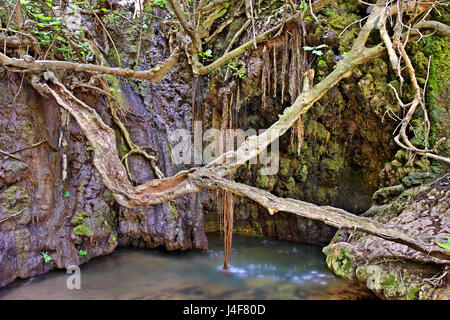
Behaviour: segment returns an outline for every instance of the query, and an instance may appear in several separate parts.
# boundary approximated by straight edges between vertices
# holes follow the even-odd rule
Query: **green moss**
[[[3,204],[0,208],[1,212],[3,208],[3,217],[9,217],[14,216],[14,218],[8,220],[5,226],[8,229],[16,229],[19,224],[27,223],[27,217],[29,217],[26,212],[21,214],[17,215],[18,212],[22,212],[31,205],[31,200],[26,190],[16,185],[11,186],[3,192],[3,196],[4,200]]]
[[[277,176],[275,175],[265,175],[261,174],[261,169],[259,169],[257,173],[256,186],[261,189],[267,190],[268,191],[272,191],[277,181]]]
[[[316,29],[316,34],[317,32],[320,37],[324,29],[329,29],[334,30],[336,34],[340,34],[343,30],[353,22],[359,20],[359,16],[348,12],[348,8],[337,9],[335,8],[325,8],[321,10],[325,16],[324,20],[326,25]],[[344,54],[344,52],[348,52],[351,48],[359,28],[357,24],[354,24],[349,27],[341,35],[338,39],[338,46],[340,55]],[[336,6],[335,4],[332,6]]]
[[[30,124],[29,124],[26,122],[23,123],[23,128],[26,133],[30,132],[31,131],[31,127]]]
[[[386,274],[383,279],[384,285],[391,286],[395,286],[398,280],[397,279],[394,275],[390,274]]]
[[[86,236],[90,237],[93,236],[93,233],[90,225],[86,224],[82,224],[73,228],[73,232],[75,235],[82,236]]]
[[[326,165],[327,168],[334,171],[338,171],[342,169],[343,169],[343,165],[344,163],[343,159],[335,159],[337,160],[331,159],[324,159],[323,161]]]
[[[317,66],[318,68],[323,69],[327,69],[328,67],[326,61],[321,59],[321,60],[318,61]]]
[[[14,185],[12,186],[5,190],[4,194],[3,192],[5,198],[8,200],[12,200],[18,194],[20,194],[20,198],[23,199],[27,199],[30,197],[24,189],[16,185]]]
[[[179,217],[179,213],[177,209],[170,203],[172,202],[168,202],[169,213],[170,213],[172,219],[175,220]]]
[[[306,136],[307,136],[313,139],[328,143],[329,140],[331,135],[330,133],[322,123],[314,121],[315,120],[309,120],[306,127],[306,133],[305,131]]]
[[[87,218],[87,213],[83,212],[82,213],[78,213],[72,220],[72,223],[75,224],[79,224],[83,222],[83,220]]]
[[[303,165],[300,170],[299,175],[301,182],[305,183],[307,181],[308,173],[308,167],[307,165]]]
[[[288,178],[292,175],[291,164],[291,159],[282,157],[281,159],[280,157],[280,166],[279,175],[283,178],[287,179]]]
[[[103,194],[103,199],[104,199],[106,203],[110,203],[114,201],[114,199],[112,193],[107,189],[106,188]]]
[[[418,293],[420,290],[420,288],[418,287],[412,287],[409,292],[407,298],[409,300],[414,300],[418,298]]]
[[[418,76],[424,78],[426,77],[428,62],[428,58],[431,57],[431,63],[426,95],[426,100],[431,126],[429,148],[433,147],[436,142],[443,137],[450,137],[450,128],[447,123],[450,123],[450,112],[448,106],[448,93],[450,89],[450,44],[446,37],[435,34],[432,36],[424,38],[425,42],[412,42],[408,47],[415,68]],[[419,137],[411,140],[418,146],[423,146],[423,129],[420,117],[413,123],[414,131],[419,133]],[[434,172],[439,173],[447,171],[449,166],[441,161],[432,160],[432,168]],[[450,140],[447,139],[438,149],[438,154],[445,156],[450,156]]]
[[[373,195],[372,200],[376,202],[377,203],[383,204],[387,202],[397,196],[401,194],[404,190],[404,186],[400,184],[401,185],[397,185],[389,187],[382,188],[376,191]]]
[[[355,256],[354,252],[350,249],[339,246],[332,247],[326,247],[322,250],[325,252],[329,252],[326,259],[326,262],[329,268],[337,275],[346,279],[351,280],[355,279],[355,268],[354,264]]]

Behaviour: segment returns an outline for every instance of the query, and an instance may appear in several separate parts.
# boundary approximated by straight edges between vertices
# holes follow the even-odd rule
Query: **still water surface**
[[[66,282],[69,275],[62,271],[53,271],[43,275],[24,280],[19,280],[0,290],[0,299],[368,299],[372,296],[355,288],[345,280],[338,278],[331,273],[325,263],[325,257],[319,247],[260,237],[234,233],[230,265],[230,274],[219,273],[223,260],[223,241],[219,234],[209,234],[209,251],[169,252],[162,250],[151,250],[122,248],[107,256],[97,258],[81,266],[81,290],[70,290],[66,288]]]

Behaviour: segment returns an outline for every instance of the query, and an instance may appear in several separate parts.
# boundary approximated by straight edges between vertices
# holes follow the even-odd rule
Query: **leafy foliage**
[[[214,60],[213,59],[212,51],[211,49],[207,49],[205,52],[200,52],[199,55],[200,57],[203,61],[203,63],[210,61]]]
[[[304,14],[306,13],[307,9],[307,5],[305,1],[306,0],[302,0],[302,1],[299,6],[300,11]]]
[[[42,257],[43,255],[44,261],[45,263],[49,263],[52,259],[48,253],[44,251],[41,251]]]
[[[323,54],[323,52],[319,50],[329,47],[325,44],[321,44],[321,45],[313,47],[308,46],[304,46],[303,49],[306,51],[311,51],[311,53],[318,56],[322,56]]]
[[[153,4],[161,8],[164,8],[165,7],[167,3],[166,4],[166,0],[153,0]]]
[[[447,243],[444,243],[436,242],[436,244],[443,248],[447,250],[450,250],[450,236],[445,236],[446,240],[447,238]]]
[[[227,68],[228,68],[232,71],[233,75],[241,79],[246,75],[246,72],[244,68],[245,67],[244,63],[240,61],[238,62],[232,60],[227,64]]]

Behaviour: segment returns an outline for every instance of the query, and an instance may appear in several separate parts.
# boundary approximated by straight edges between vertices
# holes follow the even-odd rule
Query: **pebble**
[[[434,200],[435,198],[435,196],[429,196],[428,199],[430,200]]]

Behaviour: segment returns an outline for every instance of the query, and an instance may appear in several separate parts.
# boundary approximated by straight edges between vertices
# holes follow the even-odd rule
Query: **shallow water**
[[[345,280],[338,278],[331,273],[324,262],[325,258],[319,247],[260,237],[234,233],[229,274],[220,272],[223,260],[223,241],[219,234],[208,234],[210,249],[206,251],[168,252],[161,250],[151,250],[122,248],[110,255],[97,258],[81,266],[81,290],[70,290],[65,286],[69,275],[62,271],[53,271],[43,275],[24,280],[19,280],[0,290],[0,299],[368,299],[372,296],[355,288]]]

